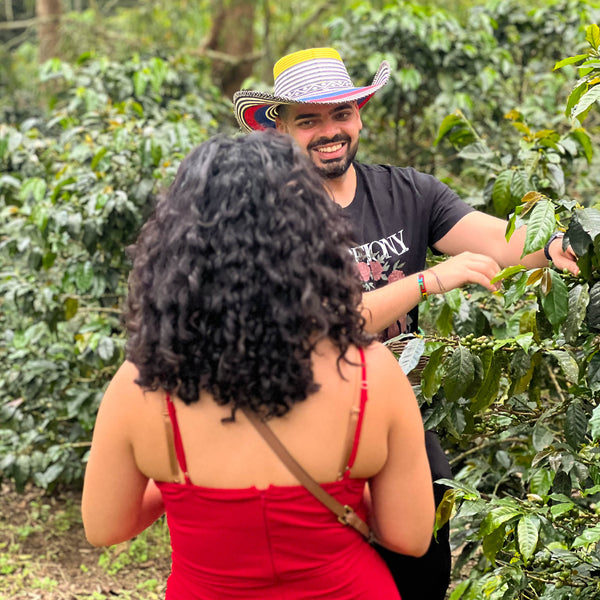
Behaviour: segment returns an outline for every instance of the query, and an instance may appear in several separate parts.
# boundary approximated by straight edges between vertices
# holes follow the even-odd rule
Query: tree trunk
[[[229,98],[240,88],[242,83],[252,72],[254,36],[255,0],[219,0],[213,3],[213,15],[211,32],[203,49],[215,52],[213,62],[212,73],[214,81]]]
[[[57,56],[60,39],[60,20],[62,13],[62,5],[61,0],[36,0],[36,15],[39,21],[38,29],[39,49],[39,61],[43,62],[53,57]]]
[[[10,21],[14,20],[14,13],[12,4],[12,0],[5,0],[5,11],[6,21]]]

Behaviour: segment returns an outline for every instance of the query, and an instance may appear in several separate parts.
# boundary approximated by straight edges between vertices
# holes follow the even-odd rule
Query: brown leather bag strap
[[[373,534],[368,526],[354,511],[349,505],[343,505],[324,489],[319,483],[314,480],[292,456],[264,421],[259,418],[255,413],[244,406],[242,410],[247,418],[269,445],[286,467],[313,496],[334,513],[342,524],[351,526],[364,536],[371,543],[374,539]]]

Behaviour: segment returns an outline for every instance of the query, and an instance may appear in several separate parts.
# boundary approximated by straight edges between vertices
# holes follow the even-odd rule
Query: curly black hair
[[[362,291],[356,268],[349,252],[351,231],[338,206],[331,200],[312,164],[288,136],[275,132],[259,132],[239,137],[215,137],[195,148],[182,162],[172,186],[159,198],[154,213],[143,227],[135,245],[130,247],[134,260],[130,278],[125,321],[129,336],[125,353],[139,370],[138,384],[145,389],[173,391],[187,404],[197,401],[202,388],[210,392],[218,404],[231,406],[233,420],[237,409],[245,405],[267,418],[284,414],[296,403],[318,389],[312,375],[311,354],[318,340],[328,337],[339,350],[338,367],[350,344],[365,346],[373,338],[363,330],[364,321],[358,308]]]

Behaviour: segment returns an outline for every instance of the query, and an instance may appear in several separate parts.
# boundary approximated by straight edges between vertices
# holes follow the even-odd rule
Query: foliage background
[[[511,228],[529,222],[528,250],[540,249],[557,226],[580,256],[581,276],[577,278],[547,268],[526,272],[518,267],[502,273],[503,292],[492,296],[476,288],[454,291],[423,306],[424,337],[411,341],[399,359],[408,372],[424,354],[429,361],[418,389],[428,426],[440,429],[456,475],[439,515],[440,521],[452,515],[453,542],[459,549],[452,598],[597,598],[600,569],[600,460],[598,455],[600,371],[600,284],[598,280],[600,218],[596,201],[599,174],[597,153],[600,62],[597,1],[567,0],[523,4],[514,0],[442,3],[392,2],[324,2],[300,9],[295,3],[252,2],[252,52],[241,57],[209,46],[220,7],[233,11],[250,3],[165,1],[64,3],[58,56],[38,65],[35,29],[0,31],[0,387],[0,475],[23,489],[28,481],[48,490],[80,483],[96,411],[103,389],[124,356],[120,314],[129,265],[125,250],[152,208],[155,195],[170,182],[182,157],[195,145],[215,133],[237,134],[229,98],[224,91],[223,64],[251,63],[252,71],[238,87],[270,88],[270,65],[283,53],[313,45],[332,45],[339,49],[356,83],[367,83],[383,57],[393,63],[392,81],[365,107],[361,160],[414,166],[446,181],[476,208],[510,219]],[[32,2],[12,2],[19,18],[31,17]]]

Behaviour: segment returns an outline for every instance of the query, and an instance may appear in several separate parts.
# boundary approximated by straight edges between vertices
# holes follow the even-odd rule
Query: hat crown
[[[274,76],[274,96],[298,100],[333,90],[338,90],[355,87],[338,52],[332,48],[312,48],[293,53],[282,58],[276,63],[273,70]]]

